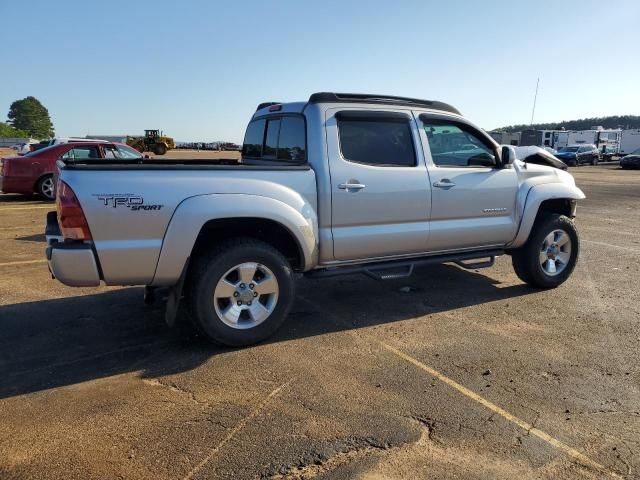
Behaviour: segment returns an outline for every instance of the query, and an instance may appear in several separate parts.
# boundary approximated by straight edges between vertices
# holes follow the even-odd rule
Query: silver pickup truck
[[[509,254],[518,277],[535,288],[555,288],[569,277],[578,259],[579,241],[573,221],[577,200],[585,198],[570,174],[559,169],[518,161],[512,147],[502,147],[447,103],[400,97],[357,94],[315,93],[305,102],[260,104],[247,127],[240,164],[229,165],[214,161],[100,160],[58,161],[57,212],[49,212],[47,223],[47,256],[52,275],[69,286],[144,285],[148,300],[157,288],[167,289],[166,320],[172,324],[180,301],[203,333],[219,343],[237,346],[259,342],[274,332],[286,317],[294,297],[294,277],[363,273],[382,279],[409,275],[416,265],[433,262],[454,262],[463,267],[477,268],[492,265],[496,255]]]

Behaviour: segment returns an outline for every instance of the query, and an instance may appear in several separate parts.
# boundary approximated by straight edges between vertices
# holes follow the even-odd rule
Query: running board
[[[490,267],[494,265],[496,257],[504,254],[504,250],[483,250],[478,251],[420,257],[407,260],[397,260],[378,262],[359,265],[328,267],[310,271],[303,274],[309,278],[320,278],[354,274],[364,274],[378,280],[386,280],[410,277],[415,267],[428,264],[453,263],[465,269],[477,269]],[[469,260],[489,259],[487,260],[468,263]]]

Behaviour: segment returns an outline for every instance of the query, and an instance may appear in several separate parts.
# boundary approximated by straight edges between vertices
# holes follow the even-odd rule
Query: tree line
[[[47,108],[36,98],[31,95],[23,99],[14,101],[11,105],[7,116],[8,122],[0,122],[0,137],[32,138],[44,139],[54,137],[54,128]]]
[[[588,130],[595,126],[601,126],[607,129],[615,129],[619,128],[626,129],[640,129],[640,116],[628,115],[618,116],[597,117],[558,122],[544,123],[539,123],[531,125],[524,124],[508,126],[492,130],[495,132],[514,132],[533,129],[534,130]]]

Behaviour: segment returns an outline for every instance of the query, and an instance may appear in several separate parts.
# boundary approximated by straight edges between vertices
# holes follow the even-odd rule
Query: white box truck
[[[620,138],[620,146],[619,151],[620,155],[628,155],[636,150],[640,149],[640,129],[631,129],[627,130],[622,130]]]

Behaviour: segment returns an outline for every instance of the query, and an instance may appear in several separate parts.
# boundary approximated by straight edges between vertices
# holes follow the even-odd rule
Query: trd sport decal
[[[133,211],[140,211],[161,210],[164,205],[154,204],[145,204],[142,196],[136,195],[130,195],[126,194],[122,195],[117,195],[109,194],[107,195],[95,195],[101,202],[102,200],[104,206],[109,206],[115,208],[122,207],[127,208]]]

